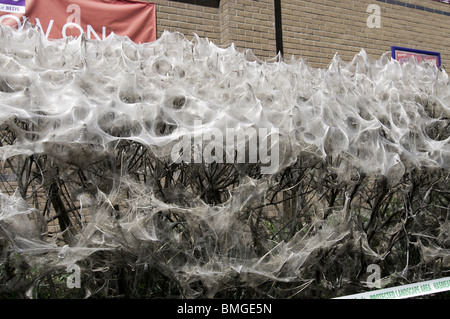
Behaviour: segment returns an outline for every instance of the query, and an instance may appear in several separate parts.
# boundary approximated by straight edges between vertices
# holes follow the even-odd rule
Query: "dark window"
[[[185,3],[208,7],[219,8],[220,0],[170,0],[173,1]]]

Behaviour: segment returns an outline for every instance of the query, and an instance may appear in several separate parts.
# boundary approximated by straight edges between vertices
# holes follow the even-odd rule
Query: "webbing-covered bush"
[[[103,41],[75,38],[47,41],[40,31],[26,24],[20,31],[0,26],[0,151],[2,187],[0,197],[0,295],[9,297],[178,298],[326,298],[367,290],[367,267],[373,263],[381,268],[381,286],[444,276],[450,268],[449,248],[450,87],[447,72],[425,63],[400,64],[386,55],[372,61],[363,50],[347,64],[336,55],[327,69],[313,69],[302,59],[260,61],[249,51],[240,52],[232,46],[223,49],[200,37],[187,40],[182,34],[165,32],[155,43],[138,44],[113,34]],[[79,288],[66,284],[72,265],[79,267]]]

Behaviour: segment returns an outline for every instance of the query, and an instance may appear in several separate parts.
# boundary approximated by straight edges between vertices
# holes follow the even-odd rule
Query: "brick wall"
[[[238,49],[251,49],[254,54],[262,58],[272,57],[276,55],[275,30],[274,5],[272,0],[262,0],[258,1],[250,0],[221,0],[219,11],[223,25],[221,29],[221,45],[227,45],[234,43]]]
[[[445,50],[450,47],[448,32],[448,23],[450,19],[450,5],[433,0],[363,0],[359,1],[345,0],[336,1],[322,0],[281,0],[284,57],[288,58],[292,55],[304,58],[314,67],[326,67],[336,52],[346,61],[350,61],[363,47],[372,58],[379,58],[383,53],[390,52],[392,45],[441,52],[443,65],[450,65],[450,55]],[[263,59],[273,58],[276,54],[274,0],[224,0],[208,1],[182,0],[174,1],[154,0],[157,6],[157,23],[158,37],[165,30],[181,32],[189,38],[195,33],[202,37],[207,37],[217,45],[226,47],[232,43],[239,49],[252,49],[257,56]],[[368,6],[372,4],[380,8],[380,28],[369,28],[366,21],[372,12],[367,12]]]
[[[193,1],[179,2],[180,1],[154,0],[149,2],[156,3],[157,33],[158,38],[166,30],[172,32],[177,31],[182,33],[189,39],[195,34],[201,37],[207,38],[217,45],[221,44],[220,36],[219,13],[218,8],[214,7],[197,4]]]
[[[450,5],[431,0],[380,1],[374,0],[351,1],[347,0],[333,1],[332,5],[326,0],[311,0],[307,1],[289,0],[282,0],[284,53],[286,57],[292,54],[306,58],[314,66],[325,66],[337,51],[344,60],[349,61],[363,47],[370,56],[377,58],[384,53],[390,51],[392,45],[441,52],[444,66],[450,64],[449,55],[446,51],[450,44],[448,33],[448,24],[450,17],[441,11],[429,12],[424,9],[432,9],[450,12]],[[368,28],[367,19],[373,12],[367,12],[368,6],[372,4],[379,6],[380,10],[380,28]],[[412,5],[417,5],[413,9]]]
[[[189,38],[195,33],[202,37],[206,37],[219,46],[228,46],[234,43],[240,50],[251,49],[258,56],[264,58],[275,56],[275,42],[274,17],[273,0],[263,0],[259,1],[251,0],[235,0],[203,1],[202,5],[200,1],[168,1],[156,0],[151,2],[157,4],[157,35],[160,36],[165,30],[172,31],[179,31]],[[209,3],[208,7],[205,3]]]

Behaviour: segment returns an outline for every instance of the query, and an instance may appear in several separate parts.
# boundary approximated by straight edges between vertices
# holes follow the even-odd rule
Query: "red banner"
[[[102,40],[113,32],[118,35],[127,36],[136,43],[153,42],[156,38],[156,11],[155,4],[141,1],[123,0],[26,0],[24,13],[14,13],[14,6],[8,5],[12,1],[0,0],[0,4],[4,2],[4,7],[0,6],[0,19],[0,23],[12,26],[21,26],[26,18],[34,25],[38,26],[44,36],[50,39],[56,39],[80,35],[83,31],[87,38]]]

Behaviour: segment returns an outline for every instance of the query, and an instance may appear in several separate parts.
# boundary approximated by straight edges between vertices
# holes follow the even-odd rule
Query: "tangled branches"
[[[328,170],[325,162],[312,158],[301,158],[271,179],[256,174],[243,177],[235,164],[175,164],[157,159],[149,150],[135,142],[120,142],[109,156],[83,170],[45,155],[18,156],[4,163],[4,170],[18,177],[15,182],[3,180],[2,209],[2,295],[16,293],[40,297],[80,294],[100,298],[127,296],[132,298],[175,297],[255,298],[260,297],[328,297],[363,290],[367,266],[374,263],[381,267],[385,286],[396,282],[415,281],[448,274],[448,230],[449,184],[448,175],[441,170],[413,171],[406,173],[394,184],[389,184],[386,177],[361,176],[345,182]],[[68,290],[64,281],[67,276],[66,266],[76,262],[81,268],[83,290]],[[61,259],[61,251],[67,244],[70,250]],[[9,215],[6,206],[17,210]]]
[[[238,53],[234,48],[220,49],[199,37],[190,42],[178,34],[166,34],[154,44],[135,45],[113,35],[104,42],[88,41],[84,38],[46,43],[33,28],[15,31],[2,27],[0,62],[5,73],[0,73],[0,151],[1,163],[0,224],[0,296],[6,297],[53,298],[67,297],[120,298],[327,298],[367,290],[367,266],[377,263],[382,271],[382,287],[448,275],[450,263],[449,254],[449,84],[446,72],[427,65],[411,63],[403,66],[385,57],[372,62],[363,51],[346,65],[336,56],[328,70],[313,70],[301,61],[267,63],[247,59],[249,53]],[[235,143],[248,153],[241,157],[224,146],[225,129],[231,127],[249,134]],[[73,265],[79,266],[79,289],[67,284]],[[268,154],[279,164],[273,173],[264,170]],[[191,152],[212,157],[173,159]],[[41,58],[51,53],[54,58],[51,62]],[[268,147],[264,158],[261,148]]]

